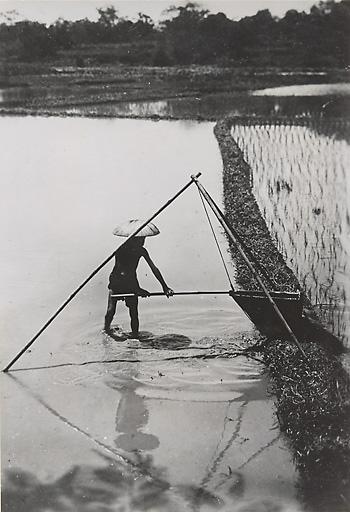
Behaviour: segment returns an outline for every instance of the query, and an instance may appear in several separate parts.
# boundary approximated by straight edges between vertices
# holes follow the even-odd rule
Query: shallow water
[[[324,96],[335,95],[337,96],[350,95],[350,83],[336,83],[334,84],[312,84],[296,85],[276,87],[257,90],[253,92],[253,95],[272,96]]]
[[[189,180],[191,174],[202,170],[203,182],[221,202],[221,160],[212,131],[213,125],[188,122],[158,123],[127,120],[91,120],[87,119],[1,118],[2,140],[7,150],[2,156],[3,173],[1,177],[2,207],[1,225],[5,246],[0,257],[4,274],[2,304],[5,312],[1,333],[12,342],[2,347],[3,358],[14,352],[23,342],[94,268],[123,241],[111,235],[115,225],[128,218],[148,218]],[[229,285],[196,189],[194,185],[155,221],[161,232],[160,236],[148,239],[145,245],[170,286],[177,290],[229,290]],[[108,275],[114,265],[110,263],[91,282],[67,309],[61,325],[48,331],[50,340],[62,337],[62,327],[70,338],[78,336],[84,326],[96,322],[101,328],[106,300]],[[224,296],[202,296],[185,298],[140,300],[141,316],[161,326],[161,317],[171,311],[169,321],[179,317],[215,310],[232,312],[232,300]],[[140,264],[140,283],[151,291],[162,291],[145,264]],[[128,323],[125,308],[120,305],[120,323],[127,329]],[[190,331],[193,336],[206,335],[199,324],[193,324]],[[217,228],[227,262],[232,272],[224,238]]]
[[[48,387],[47,370],[12,374],[5,383],[5,412],[11,413],[4,423],[3,435],[8,439],[3,455],[6,465],[3,502],[8,510],[19,512],[45,510],[49,504],[54,511],[64,504],[66,510],[119,510],[127,501],[130,510],[245,510],[249,507],[257,511],[266,510],[264,502],[268,503],[268,509],[300,511],[295,499],[294,474],[288,453],[281,440],[270,402],[266,400],[265,385],[261,379],[259,365],[246,359],[202,361],[191,358],[168,361],[162,360],[162,355],[154,354],[158,362],[138,362],[141,349],[129,346],[124,353],[131,361],[105,366],[101,364],[83,368],[50,370],[50,383]],[[107,341],[106,350],[115,351],[115,345],[108,347]]]
[[[252,95],[240,95],[225,92],[192,97],[176,98],[154,101],[115,102],[65,108],[61,110],[70,114],[104,116],[135,117],[149,117],[153,116],[185,119],[189,118],[216,119],[229,115],[236,116],[261,116],[269,119],[276,116],[286,116],[292,118],[296,116],[308,117],[324,115],[326,106],[330,111],[330,115],[341,117],[349,117],[349,95],[344,94],[338,99],[338,94],[334,93],[329,89],[329,93],[320,95],[303,95],[284,96],[277,91],[275,95],[262,95],[253,93]],[[336,106],[332,103],[336,97]]]
[[[3,506],[9,511],[84,510],[238,510],[276,508],[297,510],[294,469],[280,436],[260,362],[234,356],[253,329],[249,321],[227,296],[157,298],[140,300],[142,338],[136,341],[128,336],[129,323],[125,307],[120,304],[113,338],[102,333],[110,265],[99,273],[13,368],[19,370],[1,376],[3,395]],[[147,217],[188,181],[190,173],[203,171],[203,182],[221,204],[221,158],[212,132],[213,124],[205,123],[11,117],[0,119],[1,138],[6,151],[1,154],[1,228],[4,242],[1,259],[4,276],[2,285],[1,364],[6,364],[82,280],[116,247],[117,241],[110,235],[116,223],[131,217]],[[162,234],[147,241],[147,247],[170,286],[177,290],[230,288],[196,192],[193,186],[155,221]],[[160,289],[146,266],[141,265],[139,275],[141,285],[152,290]],[[231,269],[224,236],[216,228],[226,261]]]
[[[129,117],[152,117],[188,119],[194,118],[215,119],[229,115],[242,116],[260,116],[264,117],[279,116],[300,116],[307,117],[328,115],[338,117],[349,117],[350,113],[349,101],[350,93],[350,87],[348,83],[335,83],[333,84],[312,84],[270,88],[253,91],[249,94],[242,95],[228,92],[206,94],[195,97],[182,97],[145,101],[123,102],[108,102],[59,108],[51,107],[56,112],[83,115]],[[43,88],[21,87],[0,89],[0,105],[9,108],[20,105],[25,101],[33,99],[54,99],[57,94],[65,96],[70,92],[66,87]],[[99,91],[97,87],[96,91],[90,90],[98,95]]]

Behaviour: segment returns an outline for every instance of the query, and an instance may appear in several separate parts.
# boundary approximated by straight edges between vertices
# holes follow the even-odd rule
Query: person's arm
[[[143,254],[143,255],[145,259],[152,271],[157,280],[159,281],[162,287],[164,292],[168,297],[173,295],[174,291],[170,288],[169,288],[164,279],[160,271],[156,266],[150,257],[148,252],[145,248]]]

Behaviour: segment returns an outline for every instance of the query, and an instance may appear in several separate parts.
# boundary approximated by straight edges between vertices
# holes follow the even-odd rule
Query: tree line
[[[61,18],[51,25],[30,21],[15,22],[8,20],[0,24],[0,57],[22,61],[56,58],[74,51],[79,55],[79,49],[91,45],[103,47],[113,45],[125,50],[109,54],[109,62],[162,66],[196,64],[201,64],[308,67],[346,67],[349,63],[349,52],[350,0],[325,0],[312,7],[309,13],[288,10],[283,18],[273,17],[268,9],[262,10],[251,16],[244,17],[238,21],[230,19],[223,13],[212,14],[197,3],[190,2],[183,6],[172,6],[167,11],[167,18],[156,26],[148,15],[140,13],[135,21],[120,16],[114,6],[98,9],[98,21],[92,21],[86,18],[78,21],[68,21]]]

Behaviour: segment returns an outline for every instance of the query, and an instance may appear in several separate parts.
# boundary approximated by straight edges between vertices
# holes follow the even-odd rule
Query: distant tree
[[[108,6],[110,7],[103,8],[99,8],[97,9],[99,16],[98,23],[105,26],[105,27],[110,28],[114,26],[118,23],[119,17],[117,13],[117,11],[114,6]]]
[[[300,20],[302,18],[303,14],[302,14],[296,10],[292,9],[293,10],[288,10],[285,15],[283,20],[284,20],[286,26],[294,27]]]
[[[209,11],[200,7],[198,3],[190,2],[183,6],[172,6],[167,9],[168,14],[175,15],[170,19],[168,19],[161,23],[162,30],[169,42],[172,49],[174,61],[182,64],[186,64],[196,62],[200,59],[202,51],[202,38],[200,32],[200,24],[206,17]]]
[[[155,34],[154,22],[153,21],[151,17],[140,12],[138,14],[138,20],[133,25],[133,32],[136,36],[140,38],[143,37],[147,37],[146,38]]]
[[[13,28],[15,36],[20,41],[19,57],[25,60],[32,60],[49,57],[55,54],[58,48],[56,41],[51,37],[49,29],[43,24],[37,22],[27,21],[23,21],[15,24]]]
[[[218,60],[222,60],[229,56],[232,57],[235,52],[235,47],[234,34],[237,23],[227,18],[225,14],[221,13],[218,13],[214,15],[210,14],[203,19],[199,26],[199,30],[201,37],[201,45],[202,43],[201,56],[202,60],[210,62],[217,62]]]
[[[195,2],[189,2],[184,6],[171,6],[165,11],[169,14],[172,14],[173,16],[169,21],[169,19],[162,23],[163,27],[169,28],[174,31],[193,28],[197,27],[200,21],[201,21],[208,15],[209,11],[201,8],[199,4]]]
[[[344,67],[349,65],[350,61],[350,40],[349,36],[350,18],[350,0],[343,0],[343,1],[334,3],[331,11],[328,16],[328,30],[333,50],[332,53],[337,59],[339,64]]]
[[[72,45],[75,46],[83,44],[100,43],[102,40],[101,34],[105,31],[103,29],[99,31],[99,24],[91,21],[87,18],[75,21],[71,26],[69,32],[69,37]]]
[[[125,19],[119,17],[117,10],[114,6],[110,6],[105,8],[98,8],[97,11],[99,15],[97,23],[98,31],[98,40],[101,42],[114,42],[118,40],[117,32],[118,33],[117,28],[121,23]]]
[[[167,66],[171,66],[173,64],[173,60],[171,54],[171,53],[168,48],[165,47],[164,41],[161,41],[159,45],[157,47],[154,53],[152,63],[155,66],[163,67]]]
[[[149,15],[139,12],[136,22],[120,16],[113,5],[98,9],[98,21],[94,22],[87,19],[68,21],[60,18],[48,27],[38,22],[18,21],[18,13],[11,11],[0,13],[0,31],[1,55],[28,60],[52,57],[60,49],[68,49],[84,44],[112,43],[116,45],[116,51],[107,54],[108,59],[123,58],[124,62],[160,65],[202,63],[239,63],[251,66],[283,65],[290,66],[348,66],[350,61],[349,29],[350,23],[350,0],[322,0],[312,7],[309,14],[292,9],[281,19],[274,18],[268,9],[260,10],[253,16],[249,16],[237,21],[229,19],[224,13],[211,14],[197,3],[190,1],[186,5],[172,6],[166,10],[167,17],[157,28]]]
[[[58,18],[54,24],[49,27],[50,36],[55,42],[58,47],[66,49],[72,47],[73,43],[72,33],[74,24],[73,22],[67,21],[62,18]]]
[[[333,0],[324,0],[326,1],[321,0],[318,4],[311,7],[310,11],[311,15],[316,16],[322,16],[329,15],[333,10],[335,6],[335,1]]]
[[[245,60],[246,64],[250,60],[255,64],[259,61],[263,65],[272,65],[273,55],[272,50],[276,36],[278,24],[277,19],[273,18],[269,10],[265,9],[266,10],[259,11],[253,16],[245,17],[238,22],[238,38],[241,46],[240,51],[240,58]]]
[[[141,12],[138,12],[138,22],[142,23],[142,24],[150,26],[154,26],[154,23],[151,17]]]
[[[132,21],[125,18],[120,18],[117,25],[113,28],[112,33],[112,42],[126,42],[131,41],[136,38],[136,33],[134,33],[134,24]]]

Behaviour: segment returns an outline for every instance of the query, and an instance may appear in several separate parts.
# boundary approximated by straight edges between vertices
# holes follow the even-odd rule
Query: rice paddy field
[[[263,354],[270,375],[273,391],[276,395],[276,411],[281,429],[288,440],[299,475],[299,488],[304,502],[313,510],[348,510],[350,466],[349,435],[349,397],[350,381],[347,371],[349,360],[347,340],[347,322],[343,315],[347,315],[346,291],[341,294],[344,303],[320,305],[317,301],[317,290],[306,287],[306,278],[302,287],[299,274],[299,285],[295,278],[296,270],[291,274],[293,259],[281,264],[281,249],[277,253],[278,240],[275,229],[268,228],[266,211],[261,216],[257,200],[258,195],[253,164],[262,160],[253,152],[258,148],[271,167],[285,148],[290,132],[281,130],[273,148],[274,160],[268,160],[264,147],[269,147],[270,137],[265,138],[265,143],[248,149],[245,155],[238,144],[243,142],[233,117],[219,122],[214,129],[222,153],[224,168],[224,192],[226,212],[229,220],[245,239],[251,253],[257,257],[277,287],[282,283],[304,291],[304,316],[298,334],[303,347],[299,347],[286,337],[272,338],[256,347],[257,352]],[[304,229],[304,252],[306,252],[308,237],[313,241],[313,231],[309,233],[308,212],[313,199],[314,182],[318,183],[321,190],[327,187],[315,179],[309,180],[312,175],[312,161],[304,172],[305,177],[295,203],[299,212],[294,241],[298,242],[298,233]],[[256,286],[256,282],[232,244],[231,250],[236,266],[236,278],[248,288]],[[276,181],[268,183],[269,196],[284,189],[292,191],[291,182]],[[346,202],[341,217],[336,215],[330,227],[343,226],[348,222]],[[287,212],[282,221],[278,217],[280,202],[271,200],[274,206],[273,217],[286,227],[290,217]],[[307,152],[296,137],[291,136],[293,147],[290,157],[299,149],[303,155]],[[326,235],[320,236],[322,243],[313,245],[315,254],[322,254],[327,239]],[[337,177],[336,159],[331,163],[326,158],[330,149],[323,154],[329,167]],[[336,355],[341,334],[344,346],[342,357]],[[346,173],[339,181],[342,187],[346,186]],[[253,129],[259,133],[261,127],[253,120]],[[283,167],[288,165],[288,152],[283,158]],[[318,226],[312,226],[315,231],[317,242],[320,231]],[[333,272],[333,281],[344,282]],[[314,208],[312,212],[318,215],[322,211]],[[249,140],[249,129],[243,141]],[[325,309],[329,314],[322,318]],[[335,254],[334,261],[338,260],[339,255]],[[317,322],[311,320],[316,314]],[[232,130],[237,136],[232,138]],[[309,261],[313,266],[313,257]],[[270,175],[266,168],[264,173]],[[322,323],[327,329],[321,328]]]
[[[336,122],[322,120],[301,125],[295,124],[237,124],[232,129],[232,135],[241,149],[245,159],[252,169],[253,192],[279,250],[283,255],[287,263],[294,272],[313,305],[333,333],[349,347],[349,294],[350,290],[349,271],[349,234],[350,230],[349,207],[349,188],[348,165],[350,158],[349,138],[346,128]]]
[[[114,338],[102,332],[110,267],[104,269],[13,368],[13,372],[2,374],[2,509],[9,512],[82,511],[221,511],[346,512],[350,503],[345,491],[348,466],[328,481],[314,470],[312,476],[303,466],[305,459],[294,456],[302,443],[286,420],[290,412],[302,427],[310,420],[304,411],[315,413],[321,445],[315,448],[315,430],[306,428],[313,450],[309,458],[317,465],[316,448],[333,447],[334,429],[327,438],[329,421],[318,422],[319,404],[311,393],[316,389],[335,403],[346,389],[341,363],[310,346],[307,353],[314,356],[316,374],[328,366],[327,381],[313,377],[315,388],[290,386],[288,379],[305,376],[305,366],[299,363],[298,354],[284,341],[275,341],[269,354],[243,351],[264,341],[230,296],[215,295],[198,298],[146,299],[140,301],[141,339],[130,338],[128,313],[121,303],[114,322]],[[6,276],[2,286],[1,365],[5,366],[71,292],[117,245],[110,233],[121,218],[147,217],[188,181],[191,174],[201,170],[203,182],[222,208],[224,203],[223,164],[211,121],[224,114],[235,114],[230,131],[251,170],[250,184],[274,242],[328,329],[349,347],[349,221],[348,190],[349,132],[347,119],[325,119],[323,106],[331,100],[330,96],[238,98],[225,94],[187,99],[124,102],[38,109],[1,110],[0,133],[6,151],[1,155],[2,229],[5,244],[0,261]],[[194,188],[156,221],[162,235],[146,242],[147,247],[172,289],[224,290],[230,288],[198,196]],[[223,230],[213,223],[231,278],[235,280],[235,268]],[[158,286],[146,266],[140,266],[141,284],[152,291]],[[334,406],[332,420],[347,421]],[[305,400],[293,405],[301,391]],[[340,487],[333,485],[340,474]]]

